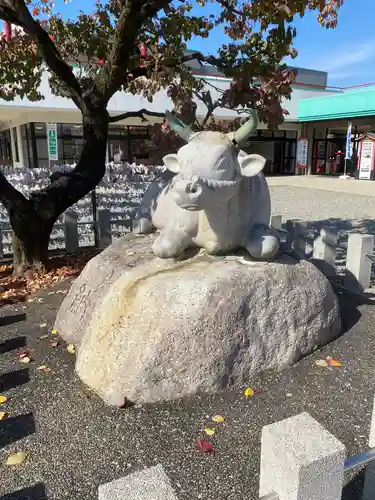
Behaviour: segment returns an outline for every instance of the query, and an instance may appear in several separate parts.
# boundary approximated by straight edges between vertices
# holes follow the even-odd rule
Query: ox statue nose
[[[195,181],[190,179],[180,179],[175,182],[173,186],[174,196],[175,201],[180,207],[188,209],[193,209],[198,207],[199,201],[201,195],[203,190],[201,185]]]

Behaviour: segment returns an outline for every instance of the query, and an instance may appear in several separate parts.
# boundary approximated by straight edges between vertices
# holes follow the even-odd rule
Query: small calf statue
[[[178,258],[187,248],[194,247],[204,248],[210,254],[224,254],[244,247],[252,259],[270,261],[278,255],[280,248],[280,240],[277,232],[269,227],[270,213],[270,199],[268,185],[262,173],[266,160],[257,154],[246,154],[238,148],[256,129],[258,124],[257,115],[253,112],[251,118],[236,132],[229,134],[208,131],[195,133],[187,126],[167,111],[167,116],[173,130],[186,140],[187,144],[180,148],[177,154],[169,154],[163,159],[167,169],[176,174],[158,196],[156,205],[152,215],[153,224],[160,232],[153,245],[153,253],[160,258]]]

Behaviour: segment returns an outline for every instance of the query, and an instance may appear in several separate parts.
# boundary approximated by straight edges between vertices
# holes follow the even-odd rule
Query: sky
[[[294,46],[299,52],[297,59],[290,61],[291,65],[328,72],[328,85],[342,87],[375,82],[375,32],[374,28],[375,8],[375,0],[346,0],[340,11],[339,23],[335,30],[328,30],[320,26],[316,19],[316,15],[310,13],[302,19],[296,19],[297,35]],[[196,39],[189,42],[189,48],[195,50],[202,50],[203,44],[205,53],[215,54],[218,48],[225,40],[222,30],[218,29],[210,35],[209,40]],[[60,12],[65,16],[74,17],[80,8],[87,12],[91,11],[95,0],[73,0],[65,5],[62,0],[56,0],[56,10]],[[217,4],[210,4],[209,9],[218,9]],[[199,7],[195,12],[199,13]]]

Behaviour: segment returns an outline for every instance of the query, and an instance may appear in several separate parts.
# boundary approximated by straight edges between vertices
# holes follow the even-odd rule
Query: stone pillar
[[[346,453],[345,446],[316,421],[308,413],[303,413],[294,417],[266,426],[262,429],[261,448],[260,497],[274,493],[278,495],[279,500],[341,500],[343,484],[343,478],[344,462]]]
[[[21,127],[19,124],[16,128],[17,139],[18,153],[19,163],[19,167],[23,168],[24,166],[24,160],[23,147],[22,134]]]
[[[157,465],[128,475],[108,483],[103,484],[99,486],[98,495],[99,500],[177,500],[176,496],[169,479],[161,465]]]
[[[355,290],[362,291],[369,287],[372,267],[372,257],[374,249],[374,235],[367,234],[349,233],[347,252],[346,265],[347,270],[346,281],[349,287]]]

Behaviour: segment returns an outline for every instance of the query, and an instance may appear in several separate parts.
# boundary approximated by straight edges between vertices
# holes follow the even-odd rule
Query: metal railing
[[[354,468],[364,465],[375,460],[375,448],[372,448],[360,454],[359,455],[347,458],[344,463],[344,470],[345,472],[353,469]]]

